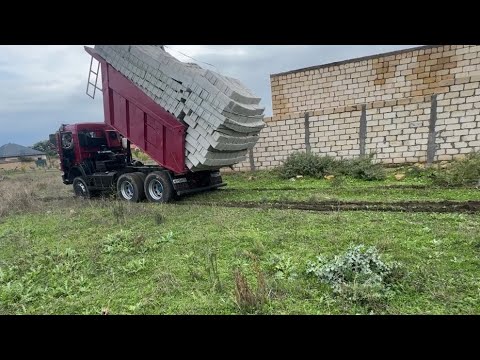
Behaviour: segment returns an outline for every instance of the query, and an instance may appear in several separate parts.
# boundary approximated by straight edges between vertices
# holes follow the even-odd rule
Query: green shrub
[[[450,165],[450,166],[445,169],[437,171],[432,177],[435,184],[443,186],[467,186],[480,184],[480,153],[478,152],[468,154],[464,159],[455,160]]]
[[[293,280],[297,277],[296,268],[293,263],[291,258],[284,255],[273,254],[269,260],[268,265],[270,273],[272,273],[275,279],[284,279]]]
[[[429,168],[422,168],[415,166],[409,166],[411,167],[407,167],[405,171],[406,175],[410,178],[417,178],[428,177],[430,174],[431,176],[432,170]]]
[[[334,166],[335,160],[334,158],[327,156],[321,157],[315,154],[299,153],[292,153],[279,168],[279,173],[280,177],[288,179],[298,175],[314,177],[315,178],[321,178],[330,173]]]
[[[377,163],[378,164],[373,163],[373,155],[351,159],[346,159],[338,161],[337,172],[342,175],[349,176],[353,178],[370,181],[375,180],[383,180],[386,178],[386,174],[385,170],[381,164]]]
[[[277,170],[280,177],[286,179],[294,177],[298,175],[309,176],[315,178],[322,178],[327,175],[333,175],[337,176],[342,175],[364,180],[382,180],[386,178],[386,173],[381,164],[374,164],[372,156],[351,159],[337,160],[329,156],[320,156],[315,154],[299,153],[292,153],[286,160]]]
[[[347,300],[365,306],[376,309],[383,305],[385,299],[391,295],[390,290],[390,286],[401,278],[401,269],[399,264],[395,262],[388,263],[384,261],[375,247],[366,248],[364,245],[350,246],[345,253],[330,259],[321,256],[317,257],[316,262],[308,261],[306,273],[314,276],[323,283],[330,285],[335,295],[344,300]]]

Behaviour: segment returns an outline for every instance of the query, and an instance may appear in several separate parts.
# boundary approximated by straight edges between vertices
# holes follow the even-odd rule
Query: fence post
[[[433,163],[436,151],[436,134],[435,130],[437,115],[437,94],[431,96],[431,109],[429,123],[429,128],[427,148],[427,167]]]
[[[366,110],[366,105],[364,104],[361,109],[360,125],[359,130],[359,138],[360,156],[364,156],[366,152],[366,141],[367,131]]]
[[[304,124],[305,130],[305,140],[306,152],[308,155],[311,151],[310,138],[309,119],[309,111],[305,112],[305,120]]]
[[[250,170],[253,172],[255,171],[255,167],[254,158],[253,149],[252,147],[249,151]]]

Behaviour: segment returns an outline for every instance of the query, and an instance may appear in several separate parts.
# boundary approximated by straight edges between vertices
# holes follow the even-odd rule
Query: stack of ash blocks
[[[202,68],[195,64],[181,62],[163,50],[163,46],[155,45],[96,45],[94,50],[117,70],[134,83],[158,104],[187,126],[185,157],[186,165],[192,171],[211,170],[235,165],[245,160],[248,150],[253,148],[259,138],[259,133],[264,127],[264,108],[259,105],[261,99],[255,96],[237,80]]]

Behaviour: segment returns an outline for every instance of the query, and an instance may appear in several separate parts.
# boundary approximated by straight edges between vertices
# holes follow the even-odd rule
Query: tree
[[[48,140],[44,140],[36,143],[32,146],[32,149],[43,152],[49,157],[56,156],[57,154],[56,148],[54,144],[53,144]]]

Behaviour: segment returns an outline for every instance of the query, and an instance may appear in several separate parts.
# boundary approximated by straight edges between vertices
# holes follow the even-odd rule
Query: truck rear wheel
[[[173,186],[168,175],[164,172],[151,172],[146,178],[144,186],[146,196],[149,202],[166,203],[173,199],[174,191]]]
[[[75,196],[79,198],[88,199],[92,196],[90,191],[88,188],[86,181],[81,177],[75,177],[73,181],[73,188]]]
[[[133,173],[129,174],[124,174],[120,176],[117,182],[117,196],[121,199],[127,201],[133,202],[137,202],[141,201],[144,197],[144,192],[143,183],[141,177]]]
[[[140,200],[144,200],[146,198],[144,188],[144,184],[146,179],[146,175],[144,173],[140,172],[135,172],[130,174],[136,176],[140,179],[139,186],[141,190],[140,193]]]
[[[143,172],[142,172],[133,172],[135,173],[131,173],[141,178],[142,183],[142,187],[144,182],[145,182],[146,176]]]

